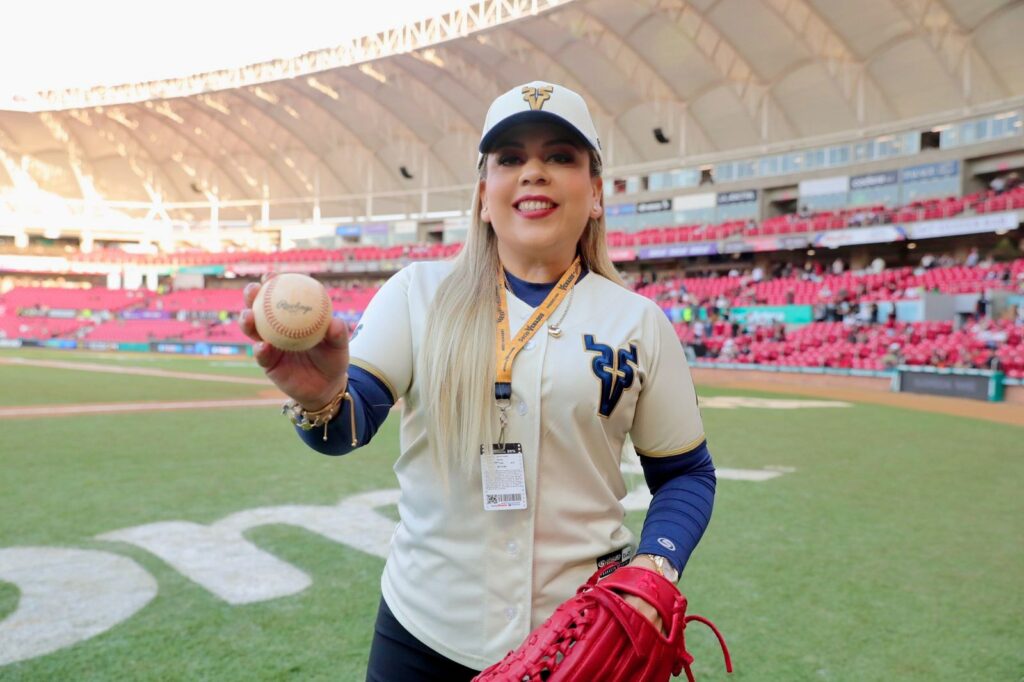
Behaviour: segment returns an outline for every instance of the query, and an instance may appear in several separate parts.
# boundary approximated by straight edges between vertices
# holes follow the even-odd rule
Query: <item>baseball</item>
[[[332,318],[331,300],[324,286],[316,280],[306,275],[288,273],[275,276],[262,285],[253,304],[253,312],[256,329],[262,339],[273,346],[288,351],[305,351],[315,346],[324,338]]]

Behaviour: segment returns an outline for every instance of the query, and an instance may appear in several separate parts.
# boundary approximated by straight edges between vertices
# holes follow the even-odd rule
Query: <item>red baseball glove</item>
[[[636,567],[624,566],[602,579],[608,568],[601,569],[579,588],[576,595],[558,607],[551,617],[529,635],[520,647],[475,677],[472,682],[663,682],[685,670],[690,682],[695,681],[690,667],[694,659],[685,649],[684,630],[688,622],[695,620],[708,625],[716,635],[722,647],[727,671],[732,672],[731,660],[723,636],[711,622],[699,616],[685,614],[687,600],[670,582],[653,571]],[[623,600],[619,592],[642,598],[656,608],[670,635],[666,637],[646,617]]]

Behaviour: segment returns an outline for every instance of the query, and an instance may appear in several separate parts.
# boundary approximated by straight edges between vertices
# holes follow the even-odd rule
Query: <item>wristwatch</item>
[[[678,581],[679,573],[669,561],[664,556],[652,554],[637,554],[635,558],[643,557],[648,559],[654,563],[657,570],[662,576],[674,584]]]

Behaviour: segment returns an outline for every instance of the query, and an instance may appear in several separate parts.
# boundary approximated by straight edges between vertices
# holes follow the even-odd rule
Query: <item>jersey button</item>
[[[518,545],[513,539],[507,542],[506,548],[509,555],[515,557],[518,553]]]
[[[520,416],[524,416],[527,414],[528,410],[526,403],[522,401],[520,401],[517,407],[517,410]]]
[[[505,609],[505,615],[508,621],[513,621],[517,614],[518,609],[514,606],[510,606]]]
[[[525,350],[531,350],[535,347],[536,343],[535,340],[531,339],[525,345]]]

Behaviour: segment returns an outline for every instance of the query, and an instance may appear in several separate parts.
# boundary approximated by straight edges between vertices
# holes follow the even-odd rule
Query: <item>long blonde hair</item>
[[[481,445],[495,442],[497,418],[494,396],[495,361],[494,352],[496,301],[493,293],[500,266],[496,236],[492,226],[481,218],[478,182],[472,201],[472,223],[461,251],[455,259],[452,271],[440,285],[428,312],[420,357],[420,396],[427,418],[427,435],[439,470],[446,481],[448,472],[459,469],[467,473],[473,470]],[[577,246],[581,261],[589,270],[618,284],[623,284],[608,255],[604,211],[600,218],[590,218]],[[590,150],[591,177],[601,177],[601,159]],[[481,180],[486,178],[486,154],[479,168]]]

